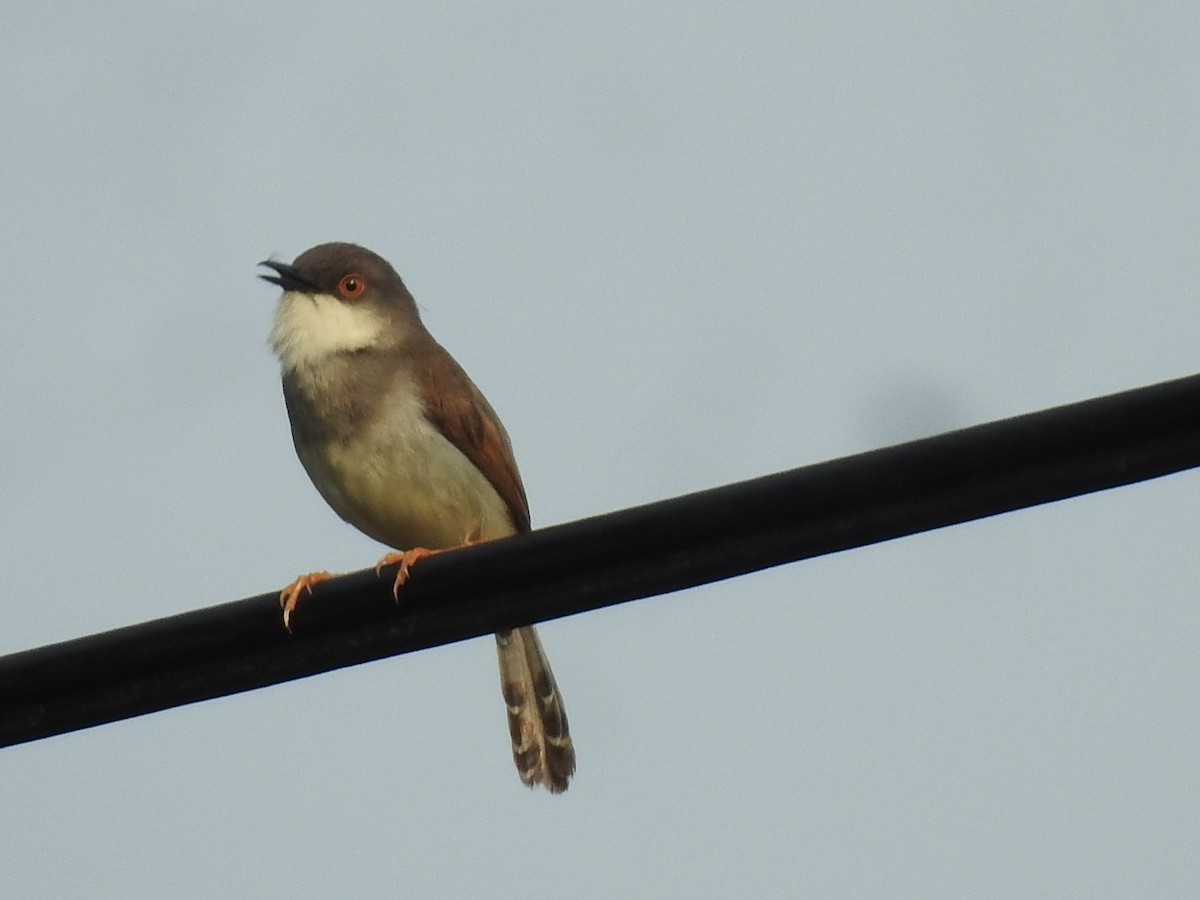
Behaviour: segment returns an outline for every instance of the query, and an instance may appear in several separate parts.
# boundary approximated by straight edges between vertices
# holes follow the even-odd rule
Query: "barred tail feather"
[[[553,793],[564,792],[575,769],[575,755],[569,731],[565,708],[548,661],[534,628],[530,626],[496,633],[502,691],[506,705],[514,761],[521,779],[527,786],[542,784]]]

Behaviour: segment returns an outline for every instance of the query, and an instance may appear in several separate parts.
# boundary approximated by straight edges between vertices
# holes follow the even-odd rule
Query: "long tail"
[[[502,691],[507,709],[513,756],[521,780],[528,786],[542,784],[553,793],[564,792],[575,769],[575,756],[564,705],[547,658],[534,628],[530,626],[496,633]]]

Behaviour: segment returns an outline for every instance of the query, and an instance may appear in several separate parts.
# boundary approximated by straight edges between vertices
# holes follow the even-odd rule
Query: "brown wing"
[[[508,437],[498,417],[486,399],[455,360],[442,348],[431,340],[429,349],[414,360],[416,376],[422,380],[429,419],[456,448],[466,456],[487,478],[507,506],[515,528],[521,533],[531,529],[527,499]]]

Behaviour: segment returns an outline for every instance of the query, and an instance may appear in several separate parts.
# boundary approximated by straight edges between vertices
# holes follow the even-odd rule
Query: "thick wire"
[[[735,576],[755,570],[1144,480],[1200,465],[1200,376],[1195,376],[902,444],[431,557],[417,566],[398,606],[391,597],[391,577],[366,570],[324,583],[301,602],[290,633],[283,629],[276,592],[0,657],[0,746],[15,744],[476,636],[511,626],[560,617]]]

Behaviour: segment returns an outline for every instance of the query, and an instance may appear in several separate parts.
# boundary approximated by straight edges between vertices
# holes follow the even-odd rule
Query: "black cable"
[[[294,633],[284,631],[275,592],[0,658],[0,747],[489,633],[499,628],[555,618],[747,573],[751,571],[1150,478],[1200,465],[1200,375],[1178,380],[967,429],[555,527],[426,559],[416,567],[399,606],[391,600],[391,572],[380,579],[369,569],[324,584],[303,599],[293,619]]]

